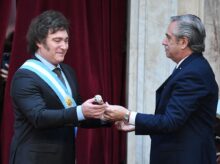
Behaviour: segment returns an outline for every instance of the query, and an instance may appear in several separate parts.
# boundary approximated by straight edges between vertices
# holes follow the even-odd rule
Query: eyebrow
[[[68,40],[70,38],[68,37],[65,38],[61,37],[55,37],[51,39],[56,40],[57,39],[62,40]]]
[[[170,37],[172,36],[167,33],[165,34],[167,38],[172,38]]]

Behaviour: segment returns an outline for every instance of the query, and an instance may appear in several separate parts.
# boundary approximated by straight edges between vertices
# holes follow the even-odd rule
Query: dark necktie
[[[65,82],[61,73],[61,69],[57,67],[58,68],[56,68],[52,71],[56,73],[58,77],[65,86]]]

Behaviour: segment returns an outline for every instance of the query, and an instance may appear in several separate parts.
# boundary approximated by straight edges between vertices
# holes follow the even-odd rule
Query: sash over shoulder
[[[45,81],[57,95],[65,108],[74,107],[76,106],[75,100],[70,95],[68,92],[68,91],[64,85],[56,75],[56,74],[49,69],[41,62],[33,59],[30,59],[26,61],[19,69],[27,69],[33,72],[38,75],[41,79]]]

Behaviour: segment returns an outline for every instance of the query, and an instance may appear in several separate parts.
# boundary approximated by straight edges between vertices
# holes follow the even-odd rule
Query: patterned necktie
[[[56,73],[58,77],[65,86],[65,82],[61,73],[61,69],[57,67],[52,71]]]

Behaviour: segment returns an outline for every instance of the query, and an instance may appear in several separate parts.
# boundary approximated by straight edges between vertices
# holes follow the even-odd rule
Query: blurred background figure
[[[4,44],[4,48],[3,55],[1,63],[1,67],[0,74],[1,78],[5,81],[7,80],[8,74],[9,63],[10,55],[12,47],[13,36],[14,34],[12,31],[7,37]]]
[[[5,87],[8,76],[9,63],[10,55],[12,47],[12,44],[14,32],[11,32],[6,38],[5,40],[3,53],[2,58],[2,59],[0,67],[1,67],[0,72],[0,95],[1,93],[0,100],[0,119],[1,121],[3,106],[4,99]]]

